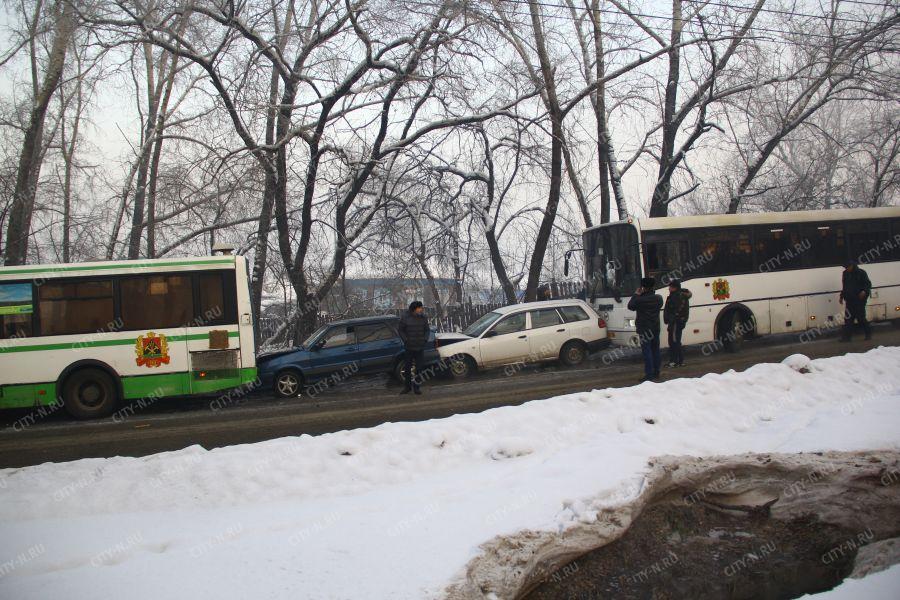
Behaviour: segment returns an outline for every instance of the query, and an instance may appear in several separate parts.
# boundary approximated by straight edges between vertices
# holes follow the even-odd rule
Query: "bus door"
[[[157,397],[186,394],[191,392],[186,375],[190,367],[187,346],[188,331],[186,325],[193,319],[193,289],[190,274],[152,274],[140,276],[123,278],[119,281],[121,326],[123,330],[133,332],[136,336],[134,350],[134,367],[128,374],[138,377],[123,377],[123,386],[126,398]]]
[[[203,272],[194,274],[194,287],[195,319],[188,331],[187,340],[190,362],[190,374],[189,383],[191,393],[206,393],[240,385],[242,364],[242,342],[238,317],[235,275],[233,270]]]

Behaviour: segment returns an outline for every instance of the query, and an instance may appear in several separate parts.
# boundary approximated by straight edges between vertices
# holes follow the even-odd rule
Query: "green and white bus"
[[[249,384],[257,378],[246,258],[239,256],[225,255],[193,258],[97,262],[69,264],[0,267],[0,408],[62,406],[77,418],[93,418],[112,414],[123,400],[204,394]]]
[[[900,320],[900,207],[870,208],[630,219],[586,229],[583,234],[587,297],[593,307],[607,322],[612,343],[616,345],[636,345],[635,314],[626,307],[642,276],[655,277],[658,293],[667,297],[669,280],[677,279],[692,292],[690,319],[683,335],[684,344],[712,343],[736,350],[745,339],[768,334],[799,332],[808,338],[843,324],[843,306],[838,302],[844,261],[856,259],[872,280],[872,295],[866,307],[871,321]]]

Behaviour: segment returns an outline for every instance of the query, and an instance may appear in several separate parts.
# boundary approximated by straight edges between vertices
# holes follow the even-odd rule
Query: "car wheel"
[[[394,380],[400,383],[405,383],[404,372],[404,361],[401,359],[395,362],[391,375]]]
[[[473,376],[477,369],[474,361],[471,357],[464,355],[458,355],[450,358],[449,363],[449,371],[454,378],[461,379],[465,379]]]
[[[119,401],[117,387],[111,376],[105,370],[94,368],[85,368],[72,373],[64,382],[61,393],[64,405],[68,413],[76,418],[87,419],[103,417],[112,413]]]
[[[276,395],[282,398],[297,397],[300,393],[302,385],[302,376],[295,370],[289,369],[280,372],[276,377],[274,383],[274,391]]]
[[[587,349],[583,343],[576,341],[569,341],[564,344],[560,352],[560,361],[567,366],[577,366],[584,362],[587,356]]]

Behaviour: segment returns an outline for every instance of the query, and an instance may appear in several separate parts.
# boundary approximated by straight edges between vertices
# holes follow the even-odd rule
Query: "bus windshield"
[[[639,286],[641,277],[639,245],[637,230],[632,224],[621,223],[590,230],[584,233],[585,263],[587,288],[590,293],[591,298],[629,295]]]

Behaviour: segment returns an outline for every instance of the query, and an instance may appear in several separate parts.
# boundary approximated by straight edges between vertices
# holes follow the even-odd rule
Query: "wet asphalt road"
[[[509,375],[502,370],[480,374],[464,382],[442,377],[428,384],[422,396],[398,395],[399,387],[383,376],[359,377],[312,395],[282,401],[267,394],[197,398],[160,399],[147,406],[132,405],[118,412],[116,418],[85,422],[73,421],[61,410],[44,415],[30,411],[0,411],[0,467],[15,467],[93,457],[140,456],[199,444],[206,448],[252,442],[305,433],[316,434],[375,425],[391,421],[419,421],[520,403],[562,394],[609,387],[622,387],[637,384],[643,372],[639,354],[611,355],[605,350],[578,368],[567,368],[554,364],[527,367]],[[664,370],[662,380],[744,369],[759,362],[776,362],[798,351],[813,358],[864,351],[879,345],[900,345],[900,329],[887,325],[876,326],[873,341],[865,342],[860,337],[849,343],[839,343],[834,334],[801,344],[797,335],[772,336],[746,343],[741,352],[733,354],[722,351],[704,356],[699,347],[686,347],[686,367]]]

